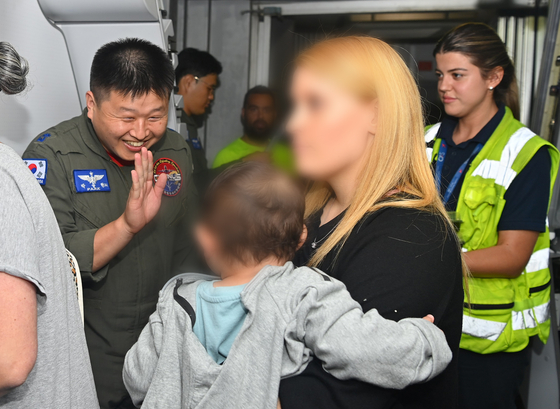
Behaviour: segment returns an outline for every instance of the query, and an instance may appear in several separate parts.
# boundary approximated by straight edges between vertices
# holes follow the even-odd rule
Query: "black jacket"
[[[434,315],[436,324],[445,332],[449,344],[456,358],[461,334],[463,295],[460,250],[454,233],[439,216],[423,211],[408,209],[386,208],[366,217],[356,226],[338,255],[336,249],[330,253],[319,267],[328,274],[342,281],[354,299],[360,303],[365,311],[375,308],[386,318],[396,320],[408,317],[422,317],[430,313]],[[448,409],[457,407],[458,389],[457,361],[455,357],[448,368],[440,375],[428,383],[412,386],[402,391],[388,390],[357,381],[340,381],[324,371],[315,359],[302,374],[282,381],[280,391],[280,398],[283,409],[366,409],[399,408]],[[316,240],[318,247],[324,242],[323,237],[329,234],[342,215],[320,227],[320,214],[315,214],[308,222],[309,233],[307,242],[297,254],[295,260],[295,265],[305,265],[313,254],[311,243]]]

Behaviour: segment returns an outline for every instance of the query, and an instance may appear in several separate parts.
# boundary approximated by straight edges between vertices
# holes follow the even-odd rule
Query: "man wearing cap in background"
[[[23,156],[29,165],[35,162],[45,164],[41,171],[34,174],[44,190],[53,208],[66,246],[77,258],[82,274],[84,289],[85,329],[100,405],[102,409],[134,407],[122,382],[122,368],[126,352],[134,344],[155,308],[159,289],[174,275],[188,270],[196,258],[190,235],[192,217],[197,200],[191,172],[192,162],[189,147],[180,135],[167,129],[168,105],[174,82],[174,71],[168,55],[154,44],[138,39],[126,39],[106,44],[97,51],[92,64],[86,108],[82,115],[59,124],[37,137],[29,146]]]
[[[210,53],[193,48],[186,48],[178,54],[179,62],[175,70],[178,94],[183,96],[184,106],[180,120],[187,124],[187,142],[191,148],[193,163],[193,176],[199,192],[203,192],[210,182],[222,169],[212,170],[208,169],[206,154],[198,135],[199,124],[215,97],[215,93],[222,70],[222,64],[214,57]]]
[[[199,192],[202,193],[214,178],[222,171],[233,164],[241,161],[265,159],[267,155],[257,152],[251,152],[221,165],[209,169],[205,151],[198,134],[199,123],[215,98],[215,91],[219,83],[219,76],[222,71],[222,64],[210,53],[193,48],[186,48],[178,54],[179,63],[175,71],[178,94],[183,96],[184,106],[181,119],[187,126],[187,142],[191,148],[194,168],[193,177]]]

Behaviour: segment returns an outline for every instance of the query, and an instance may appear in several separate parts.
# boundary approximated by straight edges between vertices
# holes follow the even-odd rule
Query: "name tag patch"
[[[46,181],[47,174],[48,162],[46,159],[24,159],[23,160],[25,164],[38,181],[40,185],[45,185]]]
[[[107,173],[106,169],[88,169],[86,170],[75,170],[73,171],[76,190],[78,193],[106,191],[110,191],[111,190],[109,185]]]
[[[168,158],[161,158],[154,163],[153,171],[154,177],[154,181],[157,182],[159,175],[163,173],[167,174],[167,182],[163,194],[167,196],[176,196],[179,192],[182,186],[182,176],[180,168],[176,162]]]

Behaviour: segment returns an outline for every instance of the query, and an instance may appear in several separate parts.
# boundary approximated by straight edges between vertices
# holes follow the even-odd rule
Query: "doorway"
[[[402,57],[417,80],[424,101],[427,125],[438,122],[444,111],[437,92],[437,79],[434,73],[435,60],[432,54],[436,42],[445,32],[462,23],[469,22],[483,22],[495,28],[507,45],[516,66],[520,86],[521,122],[530,123],[531,107],[542,53],[546,22],[542,8],[532,7],[522,2],[505,2],[465,1],[460,3],[441,1],[407,2],[374,0],[370,1],[311,1],[278,3],[266,1],[254,2],[253,18],[251,31],[250,86],[259,84],[268,85],[282,95],[286,88],[290,63],[300,50],[319,40],[335,35],[367,35],[386,40]]]

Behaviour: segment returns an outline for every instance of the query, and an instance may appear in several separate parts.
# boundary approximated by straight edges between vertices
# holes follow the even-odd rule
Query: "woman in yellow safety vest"
[[[550,299],[549,238],[547,215],[552,188],[558,170],[559,154],[553,146],[532,132],[517,120],[519,111],[515,70],[503,42],[494,30],[485,24],[467,23],[450,30],[437,44],[434,51],[438,89],[446,114],[443,121],[426,129],[426,140],[437,184],[448,212],[456,211],[456,218],[462,221],[459,234],[463,243],[465,260],[472,274],[469,284],[469,299],[465,301],[459,360],[461,409],[515,409],[518,392],[529,361],[531,339],[537,336],[546,343],[550,329],[549,303]]]

